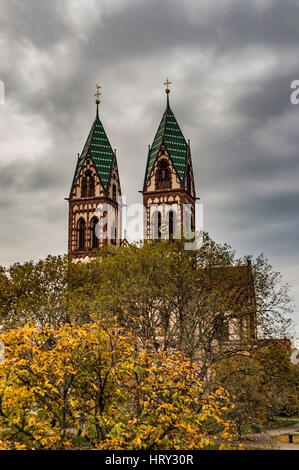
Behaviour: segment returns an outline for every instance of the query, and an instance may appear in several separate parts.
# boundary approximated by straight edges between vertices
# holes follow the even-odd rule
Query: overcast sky
[[[5,103],[0,105],[0,264],[5,265],[67,252],[68,207],[64,198],[68,196],[78,154],[82,149],[95,116],[94,94],[96,82],[102,84],[101,118],[113,148],[117,150],[122,189],[129,203],[143,201],[138,191],[142,189],[148,146],[152,141],[165,107],[164,81],[168,77],[172,82],[170,99],[172,108],[186,138],[190,138],[197,192],[204,206],[204,227],[216,241],[231,243],[239,255],[263,253],[292,287],[292,293],[299,306],[298,274],[299,270],[299,107],[290,103],[290,83],[299,78],[299,1],[293,0],[0,0],[0,79],[6,84]]]

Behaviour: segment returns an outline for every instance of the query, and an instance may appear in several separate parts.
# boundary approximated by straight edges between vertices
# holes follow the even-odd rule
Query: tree
[[[32,321],[38,324],[43,325],[49,322],[54,326],[60,325],[69,321],[67,297],[69,264],[67,256],[63,257],[48,256],[45,260],[41,260],[36,263],[31,261],[23,264],[16,263],[8,268],[0,268],[0,321],[2,329],[8,329],[25,325],[27,322]]]
[[[68,257],[50,257],[37,263],[18,264],[0,272],[0,321],[3,329],[25,325],[29,320],[41,325],[49,322],[53,327],[73,321],[81,325],[94,321],[103,321],[108,325],[114,322],[115,315],[121,325],[134,331],[145,342],[150,341],[154,347],[165,349],[173,348],[182,351],[192,360],[200,361],[202,378],[206,380],[209,367],[223,359],[259,347],[258,338],[289,337],[289,321],[286,314],[291,311],[288,286],[284,286],[280,277],[263,257],[238,259],[228,245],[218,245],[205,234],[204,243],[198,250],[184,251],[184,240],[159,241],[141,246],[130,246],[112,250],[108,247],[99,251],[89,263],[74,264]]]
[[[117,325],[107,328],[98,323],[90,323],[81,327],[69,324],[56,328],[46,325],[38,328],[30,324],[20,329],[11,330],[0,336],[6,347],[5,362],[0,367],[0,428],[1,448],[6,449],[190,449],[224,446],[234,440],[233,425],[228,421],[223,419],[223,415],[231,405],[229,398],[224,389],[220,388],[209,394],[205,394],[198,376],[198,368],[179,352],[159,351],[149,345],[144,347],[135,335],[127,333]]]
[[[249,258],[237,259],[229,246],[216,244],[205,235],[205,242],[199,249],[191,251],[184,250],[184,241],[159,241],[139,247],[133,246],[119,249],[111,256],[97,259],[78,267],[83,282],[80,286],[75,281],[70,291],[72,310],[70,316],[79,322],[83,311],[84,318],[109,321],[112,312],[123,326],[132,329],[145,341],[151,341],[154,347],[166,349],[173,348],[183,351],[189,358],[200,362],[202,378],[206,380],[209,367],[222,360],[259,347],[258,337],[270,338],[278,336],[283,337],[288,334],[289,322],[286,315],[291,309],[287,286],[283,286],[279,274],[274,272],[262,255],[256,260]],[[83,308],[77,308],[81,304]]]
[[[210,383],[212,389],[220,384],[227,387],[234,399],[234,408],[230,409],[227,415],[235,423],[237,431],[240,436],[245,433],[259,431],[261,425],[266,423],[270,405],[270,401],[265,389],[263,382],[263,370],[257,360],[251,355],[240,354],[223,360],[213,366],[213,379]]]
[[[271,339],[262,342],[262,346],[255,354],[256,359],[262,370],[261,376],[263,385],[264,393],[267,395],[270,405],[267,411],[267,420],[270,421],[277,415],[292,416],[299,414],[299,366],[292,364],[290,359],[291,353],[291,345],[289,340],[285,339]]]
[[[236,408],[232,415],[240,427],[246,418],[251,423],[261,423],[273,415],[273,411],[289,413],[296,408],[297,384],[291,393],[287,385],[284,393],[273,383],[273,389],[278,390],[281,402],[275,401],[275,394],[265,393],[264,381],[270,384],[271,371],[265,377],[265,369],[257,355],[258,350],[264,354],[265,342],[279,338],[291,338],[288,316],[292,308],[287,286],[283,284],[280,274],[275,272],[263,256],[238,258],[229,246],[216,244],[205,234],[203,244],[196,250],[190,251],[184,250],[184,240],[156,241],[150,244],[128,246],[119,248],[107,247],[92,254],[93,258],[87,263],[74,263],[67,257],[49,257],[43,261],[14,266],[0,271],[0,308],[2,329],[21,327],[31,320],[40,326],[49,322],[54,329],[64,324],[73,323],[83,326],[88,323],[98,322],[111,329],[116,321],[127,332],[133,332],[146,348],[150,345],[156,351],[179,351],[198,367],[199,378],[203,381],[205,391],[212,390],[219,385],[229,389],[236,397]],[[218,365],[223,368],[223,375],[216,377],[211,371],[219,370]],[[238,374],[238,368],[248,375]]]
[[[244,432],[259,430],[261,425],[270,423],[274,417],[282,415],[289,416],[297,415],[299,411],[299,366],[291,364],[290,358],[291,350],[289,340],[274,340],[260,340],[260,347],[248,354],[240,355],[222,361],[214,367],[213,386],[226,388],[234,398],[234,408],[228,412],[228,418],[233,420],[240,435]]]

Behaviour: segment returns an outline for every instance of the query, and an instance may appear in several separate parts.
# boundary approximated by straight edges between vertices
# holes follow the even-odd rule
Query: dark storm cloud
[[[216,69],[219,62],[236,50],[247,55],[243,45],[250,48],[257,44],[264,44],[278,52],[280,47],[294,47],[294,40],[298,40],[297,30],[293,27],[296,5],[286,1],[289,7],[282,12],[281,2],[275,2],[272,7],[261,11],[249,2],[240,5],[241,2],[228,2],[227,6],[214,4],[202,10],[200,2],[191,3],[190,8],[183,9],[181,2],[159,2],[155,0],[131,2],[112,15],[108,6],[104,9],[101,22],[93,21],[88,30],[87,39],[82,39],[79,34],[67,21],[65,14],[66,2],[32,0],[24,2],[14,1],[6,4],[7,18],[3,20],[7,34],[15,48],[13,72],[10,68],[8,77],[4,76],[8,91],[18,99],[21,109],[25,112],[44,112],[56,136],[69,121],[71,115],[74,120],[78,109],[82,109],[82,97],[90,91],[89,77],[94,77],[100,73],[113,79],[113,70],[121,71],[123,83],[132,72],[128,68],[128,62],[134,61],[133,69],[145,68],[144,61],[151,57],[156,59],[156,68],[147,72],[155,74],[155,69],[164,65],[167,70],[171,54],[178,49],[185,49],[186,54],[198,50],[211,55]],[[22,67],[22,59],[27,44],[36,48],[42,55],[51,60],[49,65],[39,62],[39,69],[44,70],[43,87],[19,91],[23,76],[28,81],[28,71]],[[69,42],[69,48],[64,55],[58,46]],[[69,76],[64,68],[69,61]],[[250,103],[254,113],[254,98]],[[188,117],[192,121],[192,112]],[[100,14],[95,9],[95,16]],[[275,30],[270,25],[276,24]],[[280,42],[281,37],[286,38]]]
[[[245,89],[243,94],[237,99],[233,106],[232,112],[242,113],[242,115],[261,122],[265,122],[266,119],[280,114],[293,105],[290,102],[290,84],[297,73],[295,63],[294,66],[287,71],[283,70],[281,74],[276,72],[274,77],[271,72],[265,77],[259,81],[258,86],[257,83],[252,84],[247,91]]]
[[[260,10],[255,2],[228,1],[227,5],[215,2],[210,2],[210,7],[202,8],[202,2],[190,2],[190,8],[185,8],[181,1],[166,1],[152,0],[148,2],[132,2],[123,10],[112,16],[104,16],[104,22],[102,28],[94,27],[84,48],[87,57],[99,58],[103,62],[125,61],[133,57],[138,57],[147,54],[159,53],[180,47],[203,48],[211,46],[213,50],[223,53],[223,48],[238,49],[259,44],[272,48],[288,47],[299,41],[298,21],[299,5],[293,1],[277,1],[272,3],[272,7]]]
[[[290,104],[290,82],[299,78],[299,3],[294,0],[252,0],[245,2],[238,0],[163,0],[128,0],[120,1],[96,0],[0,0],[0,78],[6,84],[6,105],[0,105],[0,160],[1,264],[44,256],[48,253],[63,253],[67,246],[67,204],[64,198],[68,195],[78,152],[82,150],[96,111],[92,102],[95,83],[99,81],[103,84],[103,98],[100,108],[100,114],[113,147],[117,147],[122,188],[129,202],[142,201],[138,191],[142,185],[148,143],[152,141],[165,106],[165,98],[159,88],[168,74],[172,82],[171,105],[186,137],[191,139],[193,162],[199,195],[204,205],[205,228],[219,241],[231,242],[240,254],[265,251],[277,268],[283,267],[286,278],[294,287],[293,293],[299,298],[296,271],[299,267],[298,248],[299,108]]]
[[[24,1],[16,0],[11,0],[7,1],[3,0],[0,3],[2,12],[4,11],[0,19],[1,31],[5,31],[8,34],[12,44],[19,44],[26,40],[28,40],[39,48],[46,49],[51,48],[56,43],[66,38],[66,34],[70,31],[64,20],[62,2],[55,0],[50,1],[46,0],[28,0]]]
[[[223,37],[229,37],[232,45],[233,43],[238,47],[252,43],[260,43],[271,48],[280,48],[292,45],[299,40],[298,22],[299,6],[297,0],[286,0],[282,2],[279,0],[269,2],[270,8],[265,8],[262,12],[258,7],[258,2],[242,2],[236,1],[231,3],[223,17],[224,19],[222,23],[228,34]],[[224,41],[226,45],[229,43]]]
[[[297,210],[298,204],[298,191],[290,191],[289,193],[283,194],[256,196],[251,196],[250,201],[247,196],[243,197],[241,193],[239,198],[232,201],[230,203],[226,210],[238,215],[235,221],[240,225],[244,226],[250,220],[263,220],[263,224],[280,223],[283,230],[283,224],[288,222],[294,224],[299,225],[299,214]],[[293,235],[298,239],[298,234],[294,231]],[[223,208],[223,203],[218,205]]]
[[[16,162],[6,165],[0,165],[0,186],[2,191],[15,193],[16,188],[18,188],[19,193],[33,193],[37,191],[60,188],[65,179],[61,173],[57,172],[57,168],[53,167],[51,157],[47,159],[41,159],[38,164],[29,162]]]

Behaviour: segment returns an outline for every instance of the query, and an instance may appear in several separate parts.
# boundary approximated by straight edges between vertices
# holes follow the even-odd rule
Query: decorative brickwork
[[[186,141],[174,115],[169,105],[169,99],[167,99],[167,106],[159,126],[152,145],[149,150],[147,164],[145,174],[143,192],[143,200],[145,208],[145,239],[149,240],[156,238],[153,234],[153,218],[156,218],[156,211],[160,212],[162,217],[161,223],[164,227],[168,235],[172,236],[174,231],[183,229],[183,210],[184,204],[190,204],[191,208],[191,229],[195,229],[195,206],[196,196],[192,165],[190,146]],[[169,211],[162,213],[162,204],[169,205]],[[160,225],[160,215],[158,219]]]
[[[69,222],[68,253],[78,258],[86,258],[92,250],[110,244],[120,246],[121,230],[119,222],[119,215],[118,198],[121,194],[121,189],[116,156],[112,149],[97,113],[96,119],[93,125],[81,155],[78,159],[69,198]]]

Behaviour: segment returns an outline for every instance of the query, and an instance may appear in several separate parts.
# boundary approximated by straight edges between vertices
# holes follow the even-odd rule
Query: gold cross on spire
[[[164,81],[164,85],[166,85],[165,93],[166,92],[168,95],[170,92],[169,86],[171,83],[168,79],[168,77],[165,83]]]
[[[101,95],[100,90],[101,86],[97,84],[96,86],[97,90],[96,94],[94,95],[96,98],[95,104],[96,102],[97,106],[100,102],[100,97]]]

